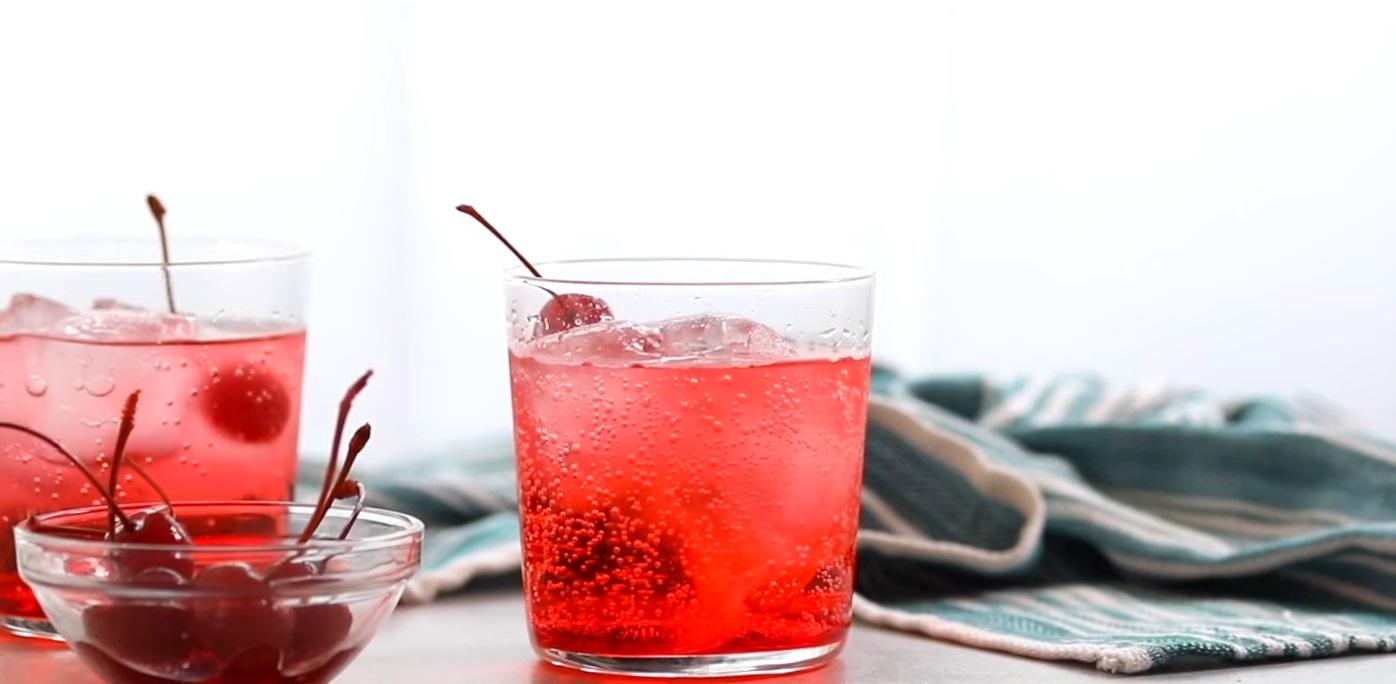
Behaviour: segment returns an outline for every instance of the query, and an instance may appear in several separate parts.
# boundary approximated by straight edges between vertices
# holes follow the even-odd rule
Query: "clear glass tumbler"
[[[169,267],[162,264],[160,246],[153,240],[74,240],[0,244],[0,623],[22,635],[54,637],[54,630],[16,571],[13,527],[33,514],[104,503],[70,459],[38,439],[2,425],[19,425],[49,436],[106,482],[123,403],[134,390],[141,391],[134,430],[125,451],[175,500],[290,500],[295,480],[306,332],[305,311],[310,255],[294,246],[202,240],[171,240]],[[153,488],[127,470],[117,483],[117,498],[124,503],[159,500]]]
[[[506,274],[511,386],[523,537],[525,591],[532,642],[540,658],[558,665],[617,674],[668,676],[730,676],[814,668],[837,657],[849,629],[869,384],[873,273],[862,268],[817,263],[689,259],[624,259],[539,263],[542,279],[519,269]]]

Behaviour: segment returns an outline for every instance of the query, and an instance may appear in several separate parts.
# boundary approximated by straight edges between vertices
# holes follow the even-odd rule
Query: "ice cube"
[[[138,306],[129,304],[113,298],[98,298],[94,300],[92,308],[95,310],[118,310],[137,311],[144,309]]]
[[[12,296],[8,307],[0,311],[0,337],[27,333],[46,332],[65,318],[72,314],[72,309],[59,302],[28,293],[17,293]]]
[[[530,346],[531,355],[545,361],[572,363],[590,363],[596,365],[627,365],[660,359],[662,340],[659,331],[652,327],[622,320],[610,320],[559,332],[536,339]]]
[[[125,308],[103,308],[78,313],[59,322],[54,332],[67,337],[91,341],[149,342],[185,341],[195,339],[199,331],[196,318],[189,315]]]
[[[795,348],[785,337],[771,327],[744,317],[721,314],[703,314],[673,319],[658,324],[662,340],[661,350],[666,360],[715,360],[719,361],[758,360],[789,357],[795,355]]]

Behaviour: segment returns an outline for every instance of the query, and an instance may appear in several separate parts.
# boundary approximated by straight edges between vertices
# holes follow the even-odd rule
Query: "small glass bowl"
[[[346,540],[337,539],[351,515],[350,508],[332,507],[312,540],[303,545],[294,542],[314,513],[314,505],[282,502],[206,502],[173,504],[174,514],[192,536],[195,545],[113,543],[102,539],[110,510],[103,506],[42,514],[15,527],[18,569],[61,638],[107,682],[152,684],[218,681],[224,683],[327,682],[347,666],[370,641],[419,567],[423,525],[412,516],[373,508],[363,509]],[[160,505],[122,506],[127,514]]]

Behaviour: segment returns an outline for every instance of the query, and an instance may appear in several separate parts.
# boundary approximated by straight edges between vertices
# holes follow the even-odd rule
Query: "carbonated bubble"
[[[40,376],[31,374],[27,379],[25,387],[28,394],[34,397],[41,397],[47,392],[47,382]]]

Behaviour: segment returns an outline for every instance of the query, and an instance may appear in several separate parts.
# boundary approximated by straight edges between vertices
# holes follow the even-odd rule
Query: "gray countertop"
[[[1048,663],[968,648],[857,624],[840,659],[819,670],[769,679],[785,684],[1019,682],[1038,684],[1111,681],[1142,684],[1181,682],[1264,684],[1375,684],[1396,681],[1396,655],[1354,656],[1323,660],[1129,676],[1103,674],[1083,665]],[[336,680],[336,684],[396,684],[483,683],[572,684],[655,681],[592,676],[540,664],[533,656],[526,633],[521,595],[516,590],[500,589],[469,593],[430,605],[403,607],[394,614],[364,653]],[[0,682],[7,684],[97,684],[98,680],[62,645],[42,645],[9,636],[0,636]]]

